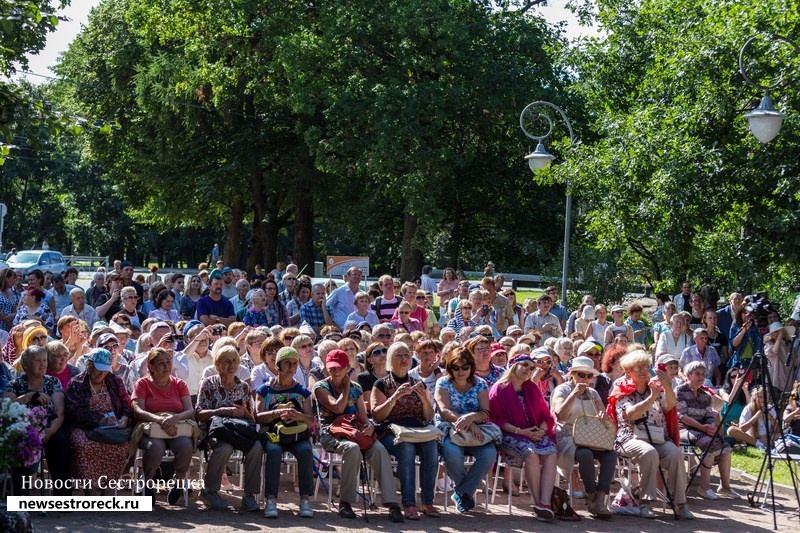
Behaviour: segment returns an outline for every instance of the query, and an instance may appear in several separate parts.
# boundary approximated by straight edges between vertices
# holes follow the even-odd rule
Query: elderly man
[[[108,292],[105,281],[105,273],[97,271],[93,273],[92,277],[93,279],[93,285],[86,292],[86,298],[87,304],[94,307],[97,300],[101,295],[109,293]]]
[[[537,301],[537,311],[529,314],[525,321],[524,330],[526,334],[533,332],[540,336],[540,344],[544,345],[545,341],[551,337],[560,337],[564,336],[560,323],[557,317],[550,312],[552,305],[552,299],[546,294],[542,294]]]
[[[280,301],[287,305],[293,298],[295,294],[293,294],[297,284],[297,275],[288,271],[282,278],[282,282],[284,289],[280,292],[279,297]]]
[[[736,312],[737,314],[743,304],[743,297],[741,293],[737,292],[732,292],[729,297],[729,304],[725,306],[717,311],[718,322],[717,326],[720,332],[727,338],[730,334],[730,330],[735,320]]]
[[[286,287],[282,279],[287,276],[299,277],[299,269],[297,265],[293,263],[291,263],[286,266],[285,271],[279,271],[280,276],[276,273],[277,267],[272,271],[278,284],[279,293],[284,291]],[[278,265],[282,266],[282,263],[279,262]]]
[[[91,306],[85,304],[85,297],[82,288],[75,287],[69,293],[69,299],[71,304],[66,306],[60,314],[60,318],[67,316],[74,316],[84,321],[90,329],[95,325],[93,324],[99,320],[97,313]]]
[[[348,269],[347,274],[348,282],[335,290],[328,296],[327,302],[333,312],[332,316],[335,323],[342,331],[345,329],[345,323],[348,316],[355,311],[354,296],[360,289],[359,285],[362,279],[362,273],[360,268],[354,266]]]
[[[374,326],[371,336],[371,343],[380,342],[387,348],[392,345],[395,334],[395,330],[390,323],[382,323]]]
[[[330,305],[325,302],[325,288],[323,283],[317,283],[312,286],[311,295],[311,299],[300,307],[300,323],[306,322],[318,335],[323,325],[334,325],[333,310]]]
[[[232,298],[230,300],[234,308],[234,312],[237,317],[243,316],[246,311],[248,301],[247,297],[250,286],[249,282],[244,279],[240,279],[235,283],[236,295]],[[224,294],[224,288],[223,290],[223,296]]]
[[[215,269],[209,275],[209,294],[200,298],[197,302],[196,313],[197,318],[206,326],[218,324],[226,327],[235,321],[235,314],[233,306],[229,299],[222,294],[223,284],[222,273]]]

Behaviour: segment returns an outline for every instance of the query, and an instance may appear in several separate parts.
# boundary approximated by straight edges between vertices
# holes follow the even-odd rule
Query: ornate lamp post
[[[768,143],[777,136],[787,115],[775,109],[769,94],[771,90],[781,85],[783,81],[782,75],[775,84],[767,86],[756,83],[745,73],[744,62],[746,50],[760,37],[752,37],[743,46],[739,55],[739,70],[741,75],[748,84],[760,90],[764,91],[764,95],[758,107],[743,116],[748,119],[751,133],[763,144]],[[772,41],[780,41],[791,45],[796,53],[800,50],[795,42],[785,37],[773,34],[769,34]]]
[[[550,108],[559,114],[567,126],[570,137],[570,143],[574,145],[574,135],[571,124],[564,111],[559,107],[547,101],[537,101],[527,105],[522,111],[520,117],[520,127],[526,136],[537,141],[537,146],[533,152],[525,156],[532,171],[548,167],[555,157],[547,152],[543,142],[552,132],[553,123],[549,115],[544,113],[542,108]],[[570,229],[571,209],[571,195],[567,192],[564,235],[561,297],[562,305],[566,306],[567,298],[567,283]],[[547,122],[549,129],[544,135],[535,135],[526,129],[525,123],[530,124],[537,119],[541,119]]]

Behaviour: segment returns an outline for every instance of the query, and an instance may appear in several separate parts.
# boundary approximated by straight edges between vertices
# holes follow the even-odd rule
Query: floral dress
[[[29,319],[37,319],[41,321],[44,326],[49,332],[53,332],[55,327],[55,321],[53,313],[48,304],[42,302],[38,308],[32,315],[28,310],[27,306],[21,305],[17,312],[13,321],[13,325],[17,325]]]

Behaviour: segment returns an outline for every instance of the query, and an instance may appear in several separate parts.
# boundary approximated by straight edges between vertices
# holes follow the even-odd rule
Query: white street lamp
[[[543,142],[552,133],[552,121],[549,115],[541,112],[536,115],[536,108],[546,107],[558,112],[568,128],[571,144],[574,144],[574,135],[571,124],[564,111],[559,107],[547,101],[537,101],[525,106],[520,115],[520,127],[526,136],[537,141],[537,146],[533,152],[525,156],[531,170],[535,172],[540,169],[546,168],[556,157],[547,152]],[[571,196],[568,191],[566,198],[566,206],[564,236],[563,252],[561,297],[562,305],[567,306],[567,283],[569,248],[570,225],[571,215]],[[548,132],[540,136],[534,135],[526,129],[526,122],[530,125],[535,119],[541,119],[547,122],[549,127]]]
[[[739,59],[739,67],[740,73],[746,82],[757,89],[763,90],[765,94],[757,108],[743,116],[748,119],[751,133],[763,144],[767,144],[777,136],[787,115],[775,109],[772,101],[769,95],[769,91],[777,87],[783,83],[783,76],[774,84],[770,86],[761,85],[753,81],[746,73],[744,67],[744,57],[746,51],[758,37],[752,37],[745,43],[740,52]],[[786,37],[770,34],[773,41],[782,41],[790,45],[798,52],[798,45]]]

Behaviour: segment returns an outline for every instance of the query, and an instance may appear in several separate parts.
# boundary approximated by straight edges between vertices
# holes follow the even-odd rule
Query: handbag
[[[665,444],[665,431],[663,427],[659,426],[650,425],[644,420],[642,427],[638,424],[634,424],[634,433],[636,438],[652,444]]]
[[[85,434],[87,438],[93,441],[108,444],[127,444],[131,437],[133,431],[129,428],[119,428],[115,427],[109,428],[97,427],[90,430],[85,430]]]
[[[191,421],[187,420],[180,420],[174,425],[177,429],[176,435],[172,436],[166,433],[166,432],[158,422],[147,422],[144,426],[144,434],[152,438],[168,440],[179,437],[193,437],[193,429]],[[158,413],[158,416],[169,415],[173,413]]]
[[[442,439],[444,434],[440,429],[433,425],[429,425],[422,427],[409,427],[396,424],[390,424],[389,428],[395,436],[394,443],[395,445],[406,442],[411,443],[419,443]]]
[[[571,522],[581,521],[581,516],[570,506],[569,497],[565,489],[558,486],[554,486],[551,498],[551,507],[556,518],[563,521],[573,521]]]
[[[273,425],[273,431],[279,444],[287,445],[304,440],[310,439],[310,433],[308,425],[304,422],[288,422],[278,419]],[[276,404],[272,409],[281,409],[288,408],[303,411],[292,401],[284,403]]]
[[[369,450],[378,439],[375,430],[369,435],[365,435],[363,431],[367,424],[366,419],[360,415],[354,414],[344,414],[338,416],[328,428],[328,433],[337,439],[352,441],[359,445],[359,448],[363,451]]]
[[[580,399],[583,412],[583,414],[578,416],[574,422],[573,427],[573,441],[576,446],[584,447],[594,450],[613,450],[616,437],[616,428],[614,424],[611,420],[604,418],[599,418],[599,411],[593,416],[586,415],[584,401]],[[592,401],[596,411],[597,411],[596,405]]]
[[[476,438],[471,431],[455,431],[452,427],[450,430],[450,440],[452,444],[462,447],[477,447],[492,443],[500,443],[502,439],[502,430],[495,424],[491,422],[485,422],[478,425],[482,434],[482,438]]]
[[[252,420],[248,419],[220,416],[213,416],[209,425],[208,433],[208,437],[230,444],[235,449],[247,453],[260,438],[256,423]]]

